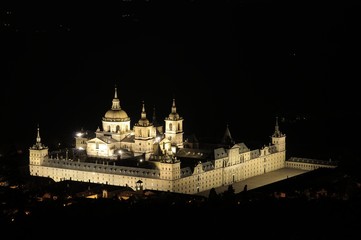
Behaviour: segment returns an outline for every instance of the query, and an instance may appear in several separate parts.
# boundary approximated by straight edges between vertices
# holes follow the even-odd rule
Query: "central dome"
[[[106,112],[104,117],[109,120],[120,120],[124,119],[124,120],[128,119],[128,115],[127,114],[124,110],[120,109],[111,109]]]
[[[106,112],[104,117],[103,120],[108,121],[129,121],[129,119],[130,119],[125,111],[121,109],[120,104],[120,102],[117,96],[117,88],[115,88],[115,92],[113,100],[111,109]]]

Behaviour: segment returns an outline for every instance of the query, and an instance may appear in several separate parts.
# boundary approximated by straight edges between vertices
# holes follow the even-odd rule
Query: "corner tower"
[[[48,147],[41,143],[40,130],[38,126],[37,131],[36,143],[29,149],[29,161],[31,175],[33,175],[32,172],[32,165],[42,165],[43,161],[48,155]]]
[[[272,136],[272,144],[274,144],[278,152],[285,151],[286,149],[286,135],[282,133],[279,129],[278,121],[278,117],[276,117],[275,131],[274,132]]]

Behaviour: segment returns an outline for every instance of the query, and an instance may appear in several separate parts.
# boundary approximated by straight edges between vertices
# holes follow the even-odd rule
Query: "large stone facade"
[[[29,160],[30,174],[34,176],[50,177],[56,181],[70,180],[131,187],[135,190],[137,184],[141,183],[143,188],[165,191],[193,194],[213,188],[230,184],[285,167],[286,163],[286,137],[279,129],[277,119],[271,142],[260,149],[250,149],[243,143],[235,143],[232,139],[228,127],[225,132],[224,142],[203,148],[199,148],[197,142],[184,141],[183,118],[178,114],[175,99],[173,99],[170,115],[164,119],[164,126],[156,124],[154,115],[152,122],[147,119],[144,102],[141,111],[141,117],[131,130],[131,121],[127,114],[121,107],[116,87],[111,109],[107,111],[102,119],[102,129],[98,128],[92,137],[81,131],[75,138],[75,148],[65,152],[51,152],[41,141],[39,127],[37,131],[36,143],[29,150]]]

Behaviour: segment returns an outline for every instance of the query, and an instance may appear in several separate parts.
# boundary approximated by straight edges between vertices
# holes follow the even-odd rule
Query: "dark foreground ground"
[[[109,198],[103,198],[93,199],[81,197],[66,197],[59,195],[57,199],[43,197],[41,202],[33,190],[2,188],[1,225],[3,230],[15,239],[26,237],[44,239],[57,237],[68,238],[104,237],[116,238],[120,237],[169,239],[177,236],[185,238],[204,238],[215,237],[226,238],[233,237],[242,238],[247,236],[252,238],[301,239],[352,239],[359,234],[359,230],[361,226],[361,193],[360,182],[358,178],[348,175],[341,169],[320,169],[305,174],[247,191],[236,193],[231,185],[223,192],[210,191],[208,197],[165,192],[145,191],[141,193],[134,193],[129,199]],[[43,185],[43,189],[56,189],[48,186],[44,188],[46,184],[38,182],[38,186]],[[67,186],[74,184],[70,181]]]

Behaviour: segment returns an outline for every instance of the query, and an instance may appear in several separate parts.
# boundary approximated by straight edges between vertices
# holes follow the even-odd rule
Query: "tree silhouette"
[[[225,204],[232,204],[235,200],[235,188],[234,190],[233,185],[229,184],[231,185],[228,185],[227,191],[226,189],[223,193],[223,199]]]
[[[208,203],[209,201],[210,206],[217,206],[220,202],[220,198],[215,189],[216,188],[211,188],[209,194],[208,199]]]

